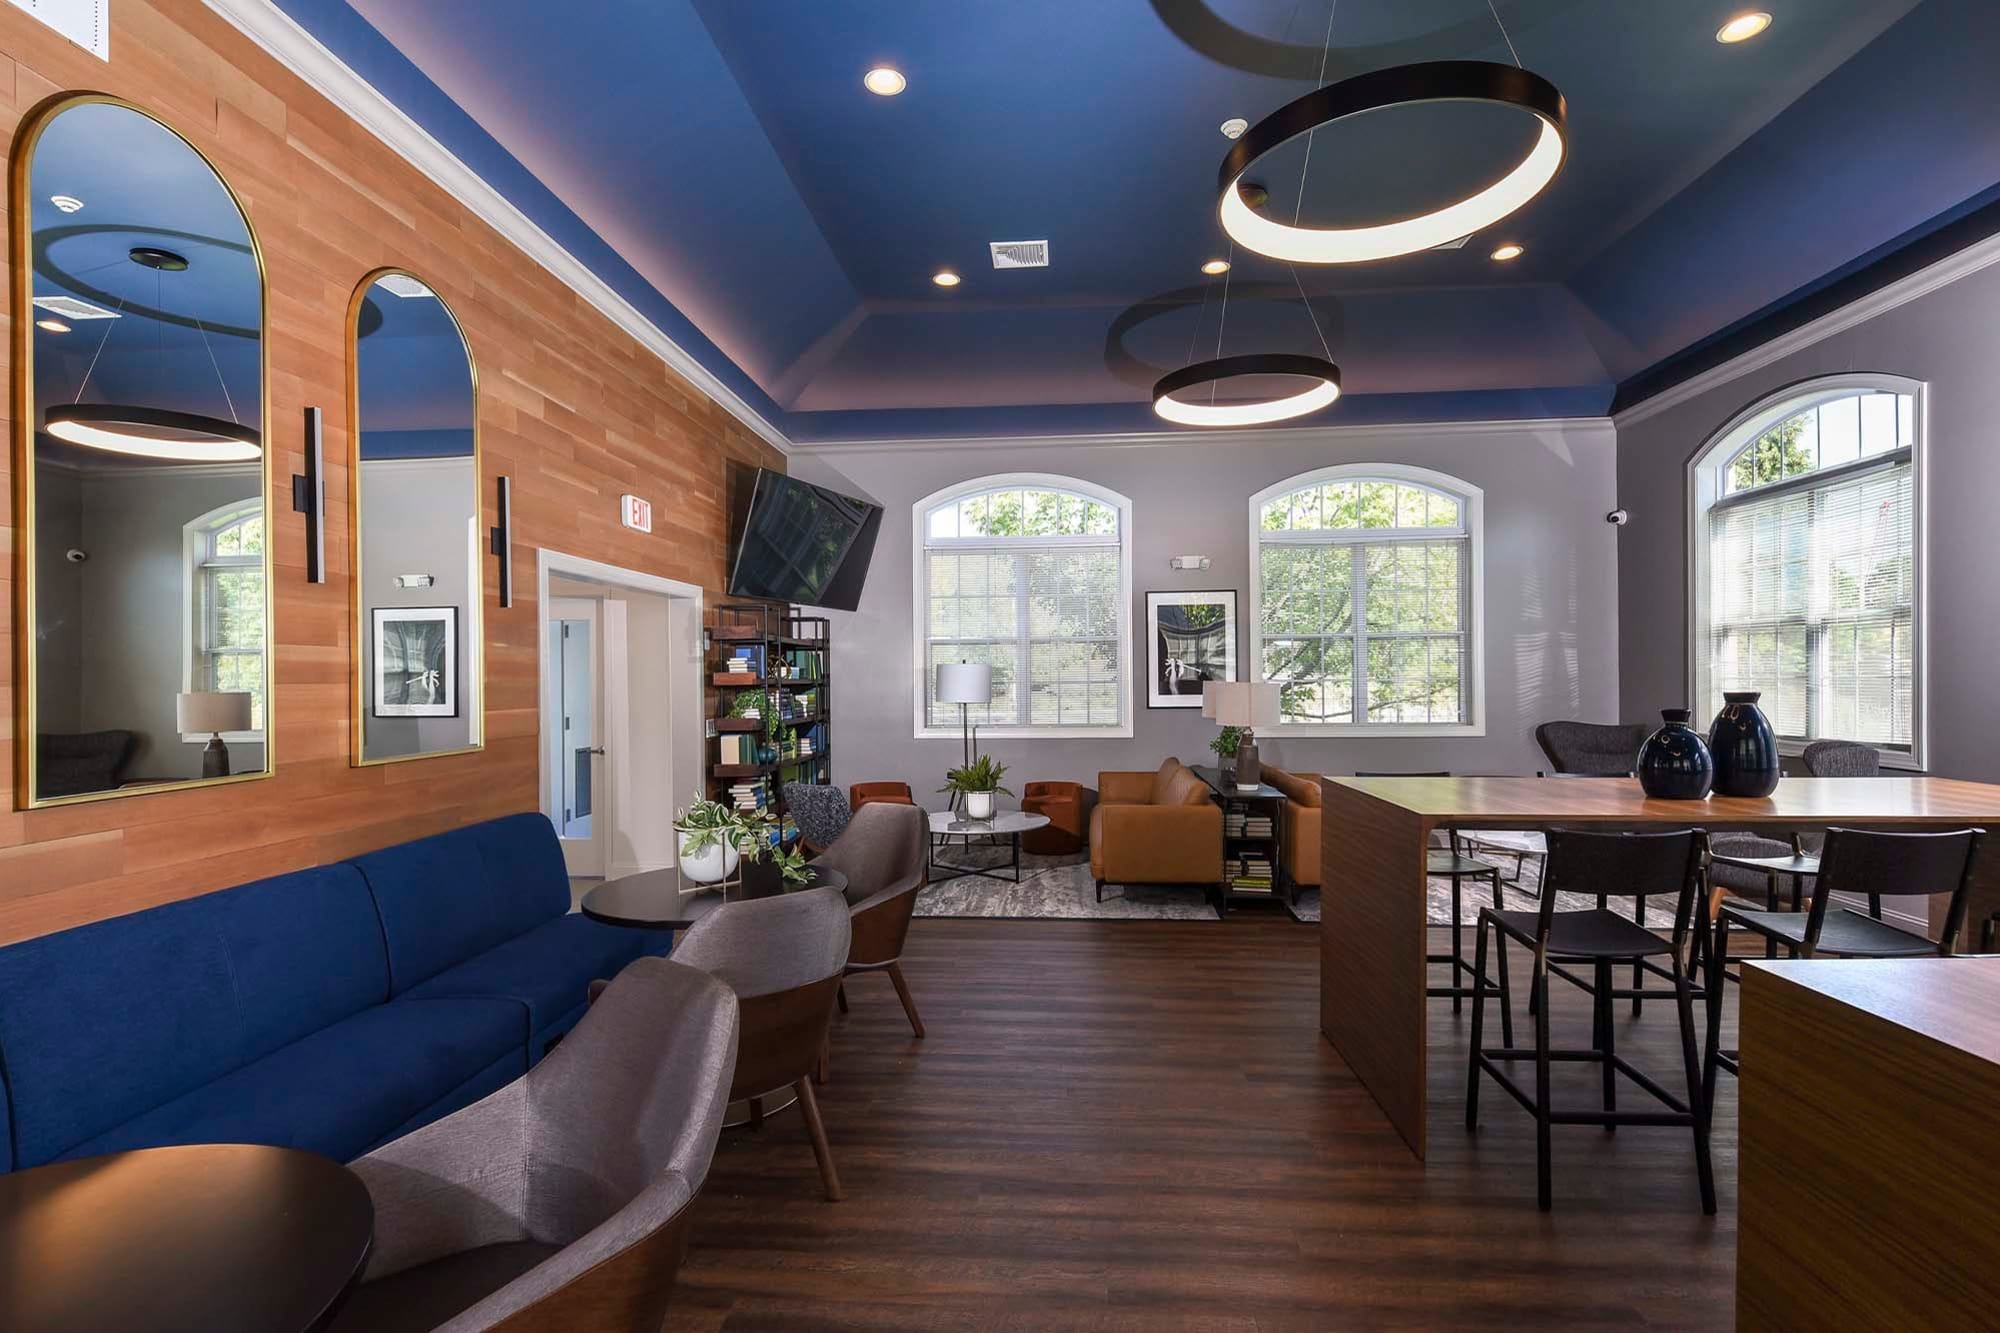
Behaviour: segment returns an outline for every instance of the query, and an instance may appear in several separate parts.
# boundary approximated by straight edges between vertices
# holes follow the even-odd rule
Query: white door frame
[[[669,600],[670,650],[676,659],[670,674],[673,765],[675,798],[691,800],[703,792],[703,751],[706,729],[702,672],[704,593],[700,586],[547,549],[538,549],[536,579],[536,632],[539,690],[538,729],[558,702],[553,699],[554,675],[550,668],[547,623],[551,576],[570,576],[598,583],[661,595]],[[614,762],[603,776],[609,779],[594,797],[594,809],[607,812],[606,824],[614,824],[622,817],[638,818],[641,812],[621,812],[617,806],[616,779],[618,765]],[[630,739],[611,730],[623,722],[623,708],[613,708],[612,690],[607,682],[602,710],[605,747],[616,755]],[[539,746],[539,785],[544,813],[553,818],[556,812],[548,808],[555,757],[544,736]],[[606,867],[616,859],[606,842]],[[611,653],[603,653],[609,671]]]
[[[612,604],[601,599],[565,595],[552,597],[544,604],[543,637],[546,644],[556,623],[582,622],[587,636],[590,717],[587,743],[598,752],[591,763],[592,828],[588,838],[568,836],[561,814],[568,767],[574,758],[564,745],[565,729],[550,724],[543,739],[545,792],[544,807],[557,831],[568,871],[572,876],[601,877],[605,874],[607,830],[613,818],[609,802],[609,783],[603,766],[595,761],[602,756],[613,720],[606,711],[612,685],[607,646],[611,633],[608,613]],[[569,717],[561,694],[551,652],[551,669],[543,720],[552,723],[557,716]]]

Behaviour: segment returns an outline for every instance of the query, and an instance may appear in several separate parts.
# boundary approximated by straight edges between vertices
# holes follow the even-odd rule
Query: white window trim
[[[927,512],[949,502],[990,491],[1020,488],[1070,492],[1111,506],[1118,514],[1120,568],[1116,632],[1120,682],[1118,723],[1114,726],[980,726],[982,739],[1130,738],[1133,734],[1135,680],[1132,671],[1132,573],[1133,505],[1129,497],[1082,479],[1056,474],[1022,472],[989,475],[954,484],[915,501],[912,507],[912,607],[914,738],[960,740],[960,727],[927,727],[929,616],[925,553],[933,544],[941,548],[991,545],[989,538],[928,540]],[[1058,535],[1031,539],[1038,545],[1105,545],[1101,538]]]
[[[182,598],[182,692],[194,691],[196,662],[200,653],[198,615],[200,572],[207,559],[208,547],[215,529],[234,516],[248,517],[244,510],[254,507],[265,522],[264,541],[271,541],[267,507],[261,499],[251,498],[223,504],[183,525]],[[261,744],[266,740],[263,730],[222,732],[224,744]],[[270,706],[270,644],[267,636],[262,651],[265,687],[264,703],[267,714]],[[206,745],[211,740],[211,732],[181,733],[182,743]],[[257,556],[253,565],[261,571],[265,569],[265,556]],[[271,589],[264,589],[268,607]]]
[[[1781,420],[1820,401],[1871,391],[1909,395],[1912,399],[1911,494],[1913,606],[1911,753],[1878,749],[1880,765],[1888,769],[1921,770],[1926,766],[1928,671],[1928,543],[1926,518],[1928,382],[1883,373],[1847,373],[1800,380],[1766,395],[1741,410],[1694,452],[1686,466],[1687,522],[1687,680],[1691,708],[1700,709],[1709,695],[1705,645],[1710,627],[1706,593],[1709,579],[1710,509],[1723,495],[1721,482],[1724,468],[1747,443]],[[1808,742],[1780,739],[1780,754],[1799,756]]]
[[[1248,503],[1249,553],[1249,678],[1262,682],[1261,548],[1267,544],[1356,544],[1408,529],[1368,529],[1338,530],[1305,538],[1261,531],[1261,508],[1270,501],[1312,485],[1351,480],[1405,481],[1444,493],[1460,501],[1462,524],[1457,528],[1433,530],[1437,537],[1465,537],[1469,542],[1470,602],[1467,633],[1469,721],[1459,723],[1284,723],[1259,729],[1260,735],[1306,737],[1480,737],[1486,734],[1485,678],[1484,489],[1451,474],[1403,464],[1355,463],[1321,468],[1284,479],[1251,496]]]

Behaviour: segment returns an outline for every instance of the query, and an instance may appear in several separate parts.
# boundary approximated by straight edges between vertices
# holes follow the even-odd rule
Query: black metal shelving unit
[[[711,709],[706,744],[707,792],[709,798],[735,805],[732,789],[746,779],[761,779],[766,785],[764,809],[777,820],[783,842],[789,846],[799,835],[783,799],[785,781],[830,782],[831,724],[829,619],[766,603],[725,603],[714,607],[705,635]],[[787,757],[772,752],[779,727],[816,730],[820,743],[811,755]],[[748,736],[761,752],[756,762],[723,763],[720,755],[723,736]],[[732,716],[739,696],[755,692],[768,696],[757,718]],[[755,646],[761,670],[736,674],[727,669],[733,656]]]

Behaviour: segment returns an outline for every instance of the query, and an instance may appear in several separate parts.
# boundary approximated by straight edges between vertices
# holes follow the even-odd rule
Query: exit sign
[[[647,533],[652,532],[652,507],[649,501],[630,494],[621,496],[621,523],[627,528]]]

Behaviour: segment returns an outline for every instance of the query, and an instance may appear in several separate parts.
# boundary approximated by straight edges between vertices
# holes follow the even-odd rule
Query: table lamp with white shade
[[[970,727],[968,706],[990,704],[992,699],[992,669],[989,664],[941,663],[937,668],[937,697],[940,702],[958,704],[961,711],[963,762],[969,766],[975,755],[976,729]]]
[[[230,776],[228,753],[222,738],[223,732],[243,732],[251,729],[253,695],[248,692],[187,692],[176,695],[176,726],[183,735],[209,732],[212,736],[202,754],[202,778]]]
[[[1219,725],[1240,728],[1240,736],[1236,754],[1235,781],[1239,787],[1254,788],[1261,784],[1261,771],[1255,744],[1254,729],[1277,724],[1280,714],[1280,688],[1277,684],[1261,682],[1207,682],[1204,687],[1204,715],[1212,717]]]

